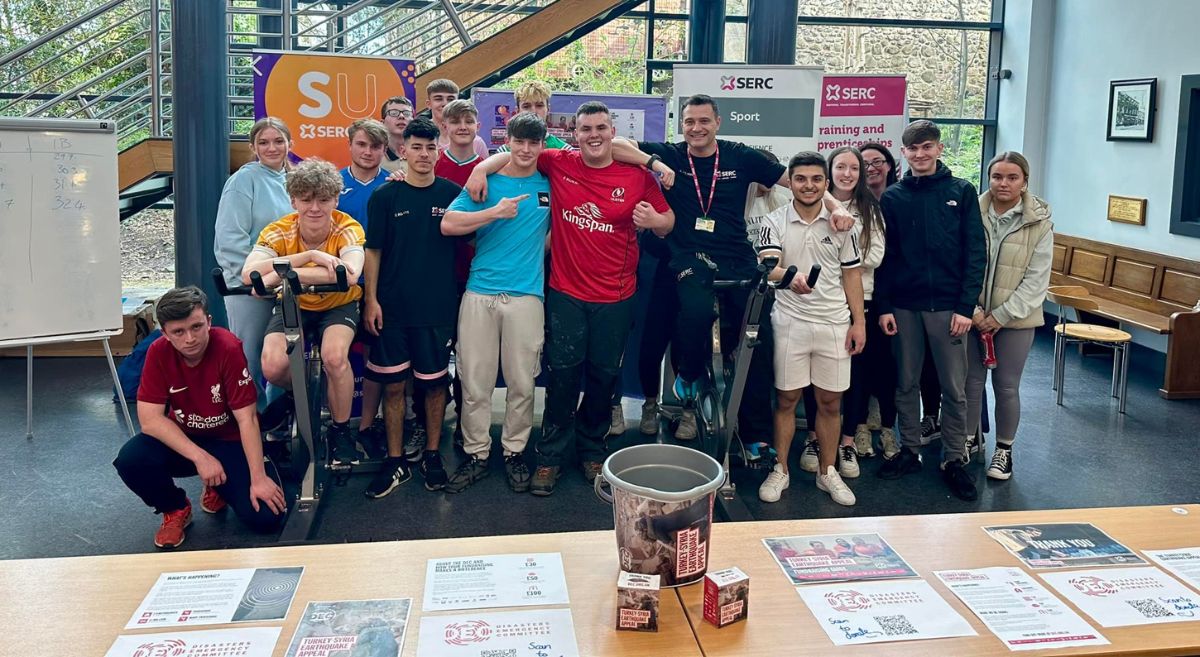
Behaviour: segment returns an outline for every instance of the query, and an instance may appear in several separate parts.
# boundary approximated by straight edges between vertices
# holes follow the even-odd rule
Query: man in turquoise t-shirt
[[[523,455],[533,423],[534,379],[540,368],[540,355],[544,337],[543,284],[543,258],[549,222],[550,188],[548,180],[536,170],[538,157],[544,147],[546,126],[537,115],[525,111],[511,118],[506,128],[512,159],[501,171],[488,177],[488,196],[484,203],[474,202],[465,189],[449,207],[440,227],[444,235],[475,235],[476,250],[459,313],[457,371],[463,387],[462,431],[467,458],[452,476],[444,491],[457,494],[488,474],[487,461],[490,450],[491,399],[500,363],[507,387],[505,418],[501,437],[509,486],[518,493],[529,490],[531,476]]]

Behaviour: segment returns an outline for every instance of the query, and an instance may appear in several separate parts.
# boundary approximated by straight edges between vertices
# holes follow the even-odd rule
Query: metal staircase
[[[423,91],[422,78],[451,77],[467,88],[484,79],[492,83],[566,44],[563,35],[581,36],[637,5],[639,0],[332,0],[207,0],[227,3],[229,135],[244,135],[253,119],[252,49],[332,52],[407,58],[417,63],[419,96]],[[110,119],[118,122],[122,196],[121,219],[159,202],[171,193],[170,139],[172,135],[171,0],[106,0],[88,11],[0,56],[0,115]],[[237,165],[245,160],[245,141],[230,149]],[[528,19],[527,29],[505,34],[506,29]]]

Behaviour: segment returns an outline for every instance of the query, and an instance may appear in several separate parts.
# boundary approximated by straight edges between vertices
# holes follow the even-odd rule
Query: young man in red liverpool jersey
[[[548,387],[541,437],[536,446],[538,460],[530,491],[538,496],[551,494],[573,436],[586,478],[591,482],[599,472],[605,455],[605,438],[608,431],[610,401],[631,323],[639,252],[636,231],[650,229],[661,237],[671,231],[675,218],[652,175],[640,167],[614,162],[612,155],[613,129],[610,112],[602,102],[584,102],[576,111],[578,151],[545,150],[539,155],[538,169],[549,178],[551,190],[551,278],[546,300]],[[508,163],[509,155],[501,153],[486,159],[472,174],[466,187],[476,201],[486,197],[486,177]],[[580,381],[585,376],[583,401],[579,400]]]
[[[280,485],[266,473],[256,410],[256,392],[239,339],[225,329],[211,326],[206,295],[194,286],[169,290],[157,304],[156,315],[163,334],[148,350],[138,393],[137,410],[142,431],[125,443],[113,463],[126,486],[164,518],[154,540],[159,548],[175,548],[184,542],[186,528],[192,521],[192,506],[184,490],[175,485],[173,478],[199,475],[204,485],[201,508],[213,514],[230,505],[243,522],[258,532],[276,529],[287,507]]]

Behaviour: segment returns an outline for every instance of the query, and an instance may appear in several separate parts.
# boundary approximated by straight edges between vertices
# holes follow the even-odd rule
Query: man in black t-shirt
[[[754,275],[758,260],[747,236],[744,212],[748,190],[754,182],[765,186],[788,185],[785,167],[742,143],[716,139],[721,122],[716,102],[707,95],[692,95],[682,106],[682,143],[637,142],[638,149],[652,156],[646,166],[659,170],[656,159],[674,171],[674,184],[664,177],[664,194],[676,217],[676,229],[666,237],[671,257],[669,267],[676,276],[679,307],[673,339],[678,375],[674,392],[686,405],[674,437],[685,440],[696,437],[696,420],[691,404],[710,357],[714,299],[720,293],[723,316],[722,349],[727,355],[736,348],[749,290],[713,291],[711,284],[714,279],[746,279]],[[739,432],[744,443],[772,442],[773,348],[769,322],[761,322],[759,336],[761,343],[754,351],[739,417]],[[835,212],[835,225],[844,231],[853,225],[853,219],[829,196],[825,205]],[[625,140],[614,140],[614,158],[628,162],[634,144]],[[770,307],[764,306],[762,317],[769,317]]]
[[[403,431],[406,383],[411,377],[416,387],[424,390],[426,443],[420,466],[427,490],[441,490],[448,479],[438,451],[446,401],[449,359],[457,318],[457,299],[454,272],[454,253],[456,238],[444,236],[439,228],[447,207],[459,195],[460,187],[433,174],[438,155],[439,130],[428,119],[414,119],[406,128],[404,134],[408,172],[405,180],[388,182],[375,191],[368,202],[368,229],[366,243],[364,325],[377,338],[370,352],[365,377],[385,385],[385,421],[389,453],[379,473],[366,489],[366,496],[381,499],[410,477],[404,458]]]

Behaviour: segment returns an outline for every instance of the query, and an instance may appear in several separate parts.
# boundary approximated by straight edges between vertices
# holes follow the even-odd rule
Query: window
[[[1180,116],[1176,149],[1176,161],[1170,230],[1172,234],[1200,237],[1200,75],[1186,75],[1182,77],[1180,97]]]

